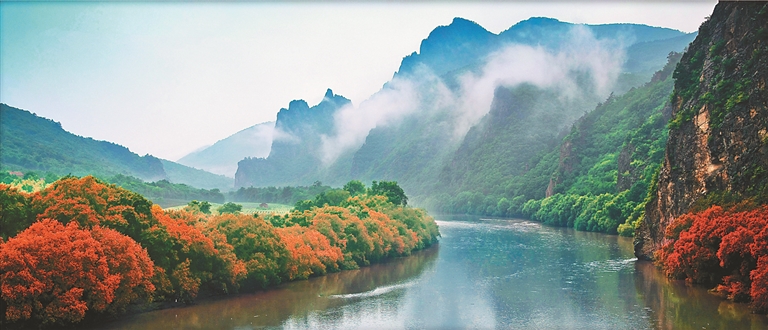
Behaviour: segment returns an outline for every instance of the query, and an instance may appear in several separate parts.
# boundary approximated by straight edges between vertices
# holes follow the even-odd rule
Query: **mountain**
[[[419,51],[405,57],[396,75],[412,74],[420,64],[429,67],[435,74],[440,75],[477,63],[490,54],[510,44],[519,44],[544,47],[553,50],[559,49],[570,37],[569,32],[575,27],[584,27],[598,39],[621,43],[628,47],[636,46],[642,52],[629,52],[629,63],[642,60],[631,58],[635,56],[642,58],[653,57],[658,60],[661,55],[661,60],[651,72],[657,70],[670,50],[681,51],[687,44],[684,40],[691,41],[696,33],[686,34],[676,30],[637,24],[614,24],[592,25],[562,22],[556,19],[541,17],[534,17],[520,22],[497,35],[490,32],[474,22],[456,17],[450,25],[437,27],[422,41]],[[629,72],[647,71],[647,68],[627,66]],[[667,47],[658,47],[666,44]]]
[[[185,184],[196,188],[207,189],[217,189],[221,191],[229,191],[234,189],[234,181],[232,178],[198,169],[190,167],[174,162],[163,159],[161,161],[169,182],[174,183]]]
[[[488,116],[480,120],[462,137],[455,137],[455,123],[451,121],[456,112],[437,110],[440,99],[425,97],[415,114],[403,120],[400,125],[379,126],[371,130],[364,143],[354,154],[350,178],[369,180],[387,178],[399,181],[408,192],[416,195],[415,203],[437,191],[460,192],[493,172],[504,177],[516,174],[529,159],[557,143],[557,137],[577,118],[590,110],[608,95],[594,90],[589,85],[590,73],[571,71],[571,78],[577,85],[579,91],[566,97],[556,86],[540,87],[530,83],[510,86],[501,86],[489,92],[493,95]],[[627,58],[613,90],[624,92],[649,80],[655,71],[663,67],[670,51],[682,51],[695,34],[684,34],[678,31],[632,24],[588,25],[577,25],[544,18],[533,18],[519,23],[498,35],[494,35],[472,22],[457,18],[448,26],[438,27],[422,43],[420,51],[404,58],[396,77],[411,77],[424,75],[424,67],[429,68],[452,93],[461,97],[461,82],[468,73],[482,75],[483,66],[492,60],[492,56],[511,44],[540,46],[559,52],[576,27],[583,27],[592,32],[601,43],[633,40],[637,42],[626,48]],[[487,194],[500,186],[494,188],[476,187],[472,189]],[[421,88],[419,94],[435,93],[429,88]],[[503,143],[494,143],[487,139],[494,139]]]
[[[237,163],[241,160],[248,157],[261,158],[266,158],[270,153],[272,142],[275,122],[265,122],[244,129],[201,150],[195,151],[179,159],[177,163],[204,170],[213,173],[233,177],[237,170]]]
[[[71,174],[81,176],[91,174],[103,176],[111,176],[117,174],[131,175],[149,181],[167,179],[162,162],[157,158],[150,155],[139,156],[122,146],[109,142],[96,140],[75,135],[64,130],[59,123],[36,115],[28,111],[15,108],[4,104],[0,104],[0,160],[4,169],[25,171],[52,172],[59,175]]]
[[[236,178],[236,187],[308,184],[318,181],[338,186],[349,180],[396,180],[412,197],[412,202],[424,206],[435,204],[428,199],[438,191],[454,195],[463,192],[477,193],[489,200],[509,195],[510,191],[488,179],[500,174],[500,182],[517,181],[560,142],[576,119],[592,110],[613,92],[618,96],[650,80],[655,72],[664,66],[671,51],[682,51],[695,35],[669,29],[632,24],[585,25],[568,23],[546,18],[533,18],[519,23],[499,34],[495,34],[468,20],[456,18],[449,25],[437,27],[422,42],[418,51],[406,56],[392,79],[378,92],[354,108],[343,106],[325,112],[309,111],[307,104],[291,103],[290,107],[306,111],[293,111],[293,125],[279,117],[275,126],[294,127],[304,125],[308,129],[301,137],[274,142],[269,158],[249,158],[240,162]],[[547,183],[552,173],[542,173]],[[545,197],[543,188],[536,198]]]
[[[49,172],[61,176],[69,174],[80,176],[92,175],[104,178],[112,177],[119,174],[136,177],[146,181],[168,180],[174,183],[184,183],[200,188],[230,190],[233,186],[232,179],[188,167],[148,155],[140,156],[132,152],[127,148],[107,141],[100,141],[75,135],[63,129],[60,123],[36,115],[28,111],[12,107],[5,104],[0,104],[0,162],[3,170],[22,171]]]
[[[277,185],[284,186],[309,185],[318,180],[319,163],[321,144],[321,136],[331,134],[333,127],[333,115],[338,109],[351,104],[350,100],[338,95],[333,94],[332,90],[328,88],[321,103],[311,107],[303,100],[295,100],[290,102],[288,108],[283,108],[278,112],[273,135],[272,148],[267,158],[246,158],[238,162],[238,167],[235,177],[235,187],[241,187],[256,186],[260,187]]]
[[[768,4],[755,2],[720,2],[709,19],[700,26],[698,35],[682,58],[674,73],[676,80],[672,97],[670,129],[666,152],[658,178],[649,194],[650,200],[645,208],[645,215],[637,231],[635,241],[635,254],[642,259],[651,259],[666,240],[665,231],[674,220],[689,212],[715,204],[721,206],[731,201],[749,200],[758,204],[768,204],[768,106],[768,94],[764,91],[768,78]]]

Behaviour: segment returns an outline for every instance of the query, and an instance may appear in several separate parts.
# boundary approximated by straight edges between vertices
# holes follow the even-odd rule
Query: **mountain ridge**
[[[83,137],[64,130],[59,123],[51,119],[41,117],[29,111],[13,107],[3,103],[0,106],[0,160],[3,170],[49,172],[60,176],[71,174],[78,176],[94,175],[104,177],[111,177],[119,174],[137,177],[148,182],[153,181],[168,180],[174,183],[197,183],[197,188],[231,190],[232,186],[231,180],[200,170],[194,169],[149,155],[139,156],[125,147],[112,142]]]

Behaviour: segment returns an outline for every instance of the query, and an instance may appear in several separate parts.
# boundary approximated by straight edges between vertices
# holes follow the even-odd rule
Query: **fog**
[[[447,120],[452,130],[453,141],[460,141],[471,127],[477,124],[490,110],[495,90],[500,87],[510,88],[523,84],[531,84],[543,89],[554,89],[561,98],[572,98],[586,95],[601,98],[608,96],[616,81],[624,61],[624,50],[621,42],[596,39],[586,27],[574,26],[568,33],[567,42],[556,52],[541,47],[518,44],[510,44],[488,55],[476,70],[469,70],[457,76],[436,76],[426,65],[422,65],[412,74],[405,76],[398,75],[378,92],[356,107],[351,105],[341,109],[334,114],[335,132],[332,136],[322,136],[321,159],[324,165],[332,164],[341,154],[360,148],[371,130],[377,127],[386,127],[399,124],[405,117],[441,114],[440,120]],[[589,76],[587,87],[577,82],[578,77]]]

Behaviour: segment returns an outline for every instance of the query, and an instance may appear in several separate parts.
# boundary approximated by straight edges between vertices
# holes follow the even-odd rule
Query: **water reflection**
[[[203,302],[193,306],[141,314],[109,326],[116,329],[228,329],[283,328],[291,329],[384,328],[428,329],[433,328],[480,328],[654,329],[767,329],[767,317],[750,314],[747,306],[723,301],[702,289],[667,280],[649,263],[639,262],[632,256],[632,239],[544,226],[534,222],[515,220],[465,220],[461,221],[438,221],[442,236],[440,245],[389,263],[288,284],[266,292]]]
[[[649,317],[653,322],[651,326],[655,329],[768,329],[768,318],[763,315],[751,314],[745,304],[738,304],[717,298],[701,288],[688,286],[682,281],[675,281],[665,278],[651,263],[640,262],[635,265],[637,274],[635,283],[638,294],[641,295],[646,304]]]
[[[191,306],[142,313],[108,325],[109,329],[242,329],[279,327],[298,328],[321,328],[313,326],[316,315],[328,312],[356,300],[361,301],[366,299],[363,294],[357,298],[344,296],[375,291],[379,288],[410,282],[432,266],[438,257],[439,250],[436,246],[424,251],[420,251],[407,258],[399,258],[383,264],[378,264],[356,270],[336,273],[303,281],[291,282],[274,289],[253,294],[242,294],[203,301]],[[391,289],[376,298],[398,298],[403,292],[404,287]],[[335,315],[339,318],[345,319],[344,315]],[[381,315],[389,315],[383,311]]]

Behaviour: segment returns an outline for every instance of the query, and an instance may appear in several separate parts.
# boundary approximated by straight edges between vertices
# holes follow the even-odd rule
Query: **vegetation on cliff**
[[[668,276],[707,286],[724,297],[739,302],[750,302],[754,311],[761,313],[768,313],[768,205],[757,209],[752,205],[742,203],[733,207],[726,211],[720,206],[713,206],[699,213],[685,214],[674,220],[666,229],[665,237],[667,241],[655,255],[656,260]],[[751,211],[738,211],[745,208]]]

